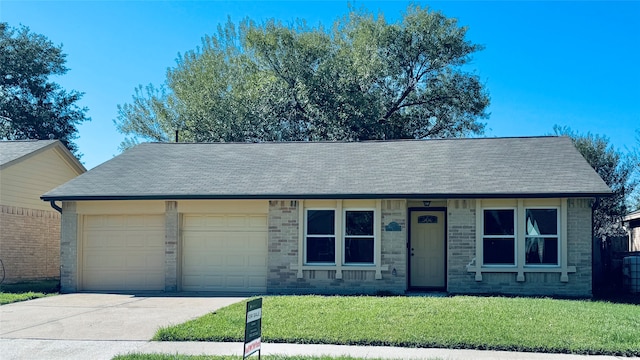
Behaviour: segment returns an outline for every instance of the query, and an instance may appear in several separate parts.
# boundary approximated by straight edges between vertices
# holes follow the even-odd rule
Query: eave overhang
[[[158,194],[132,195],[78,195],[56,196],[41,196],[42,201],[102,201],[149,200],[265,200],[288,199],[292,200],[311,199],[497,199],[520,198],[587,198],[610,197],[613,193],[579,193],[567,192],[565,193],[472,193],[440,194],[421,193],[401,194],[383,194],[373,193],[351,194],[257,194]]]

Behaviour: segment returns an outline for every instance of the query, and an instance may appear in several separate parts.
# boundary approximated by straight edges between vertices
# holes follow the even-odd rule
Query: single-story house
[[[640,252],[640,210],[638,210],[628,214],[623,220],[628,233],[629,241],[629,252]]]
[[[592,204],[596,198],[610,195],[611,191],[566,137],[531,137],[355,142],[198,143],[144,143],[133,148],[42,196],[43,200],[62,205],[61,291],[209,291],[223,293],[319,293],[401,293],[434,289],[455,293],[491,293],[570,296],[591,296],[592,286]]]
[[[60,214],[39,198],[42,194],[72,179],[86,171],[84,167],[59,140],[25,140],[23,141],[0,141],[0,259],[2,266],[0,276],[7,283],[60,278]]]

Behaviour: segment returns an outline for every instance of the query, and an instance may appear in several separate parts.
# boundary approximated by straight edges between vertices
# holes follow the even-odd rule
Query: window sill
[[[492,266],[483,266],[467,265],[467,272],[475,273],[475,281],[482,281],[482,273],[517,273],[516,281],[521,282],[525,282],[525,273],[561,273],[560,282],[568,282],[568,273],[576,273],[576,266],[568,266],[564,267],[560,266],[538,266],[532,267],[531,265],[525,266],[500,267]]]
[[[339,265],[334,264],[320,265],[303,265],[300,267],[295,263],[290,265],[291,270],[297,270],[297,278],[303,278],[303,271],[320,270],[336,270],[336,279],[342,279],[342,271],[345,270],[368,271],[375,271],[375,279],[378,280],[382,279],[382,271],[389,271],[389,265],[377,265],[373,264],[365,265],[355,265],[351,264]]]

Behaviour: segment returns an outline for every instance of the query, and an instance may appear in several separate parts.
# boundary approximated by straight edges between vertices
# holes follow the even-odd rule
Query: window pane
[[[345,238],[345,263],[374,263],[374,238]]]
[[[484,210],[484,235],[514,235],[514,210]]]
[[[374,226],[373,215],[373,211],[346,211],[346,229],[345,231],[346,235],[373,235]]]
[[[307,210],[307,235],[335,235],[335,210]]]
[[[558,265],[558,238],[548,238],[536,237],[534,238],[528,237],[525,242],[526,260],[526,264],[537,264]]]
[[[526,211],[527,235],[557,235],[557,209],[527,209]]]
[[[306,241],[307,241],[306,263],[320,262],[324,262],[335,263],[335,237],[308,237]]]
[[[483,241],[483,263],[491,265],[500,264],[502,265],[507,264],[511,265],[515,264],[514,245],[514,239],[494,238],[485,238]]]

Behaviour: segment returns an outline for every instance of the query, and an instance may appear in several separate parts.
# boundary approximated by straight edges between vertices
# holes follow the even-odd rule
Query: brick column
[[[566,239],[568,250],[568,265],[576,266],[576,274],[569,274],[569,281],[562,295],[582,297],[590,297],[592,294],[592,245],[593,241],[592,228],[592,218],[591,199],[569,199],[567,213],[567,226],[568,238]]]
[[[271,200],[269,204],[268,227],[269,227],[268,250],[268,265],[267,288],[267,293],[294,293],[298,290],[299,282],[296,276],[296,270],[291,270],[291,264],[297,264],[298,260],[298,206],[299,202],[286,200]]]
[[[165,292],[176,292],[178,289],[178,268],[179,260],[178,251],[179,229],[179,215],[176,201],[166,201],[165,222]]]
[[[62,202],[61,231],[60,254],[60,274],[61,278],[60,282],[61,292],[66,293],[74,292],[78,291],[78,241],[82,240],[78,236],[78,215],[76,209],[76,202]]]

